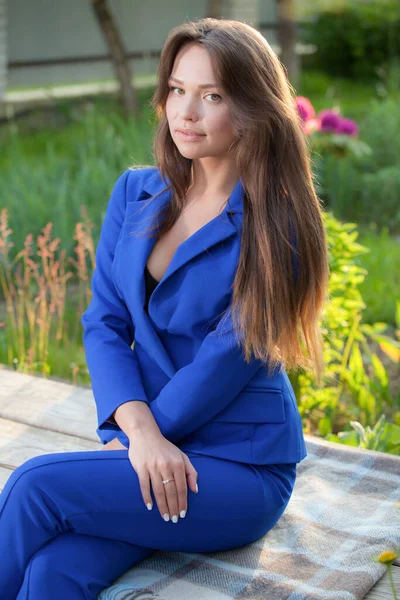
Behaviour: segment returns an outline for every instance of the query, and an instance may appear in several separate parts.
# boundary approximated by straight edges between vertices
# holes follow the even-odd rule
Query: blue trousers
[[[153,508],[150,512],[144,504],[137,475],[130,462],[127,450],[101,450],[45,454],[28,460],[11,473],[0,496],[0,600],[61,600],[96,599],[98,594],[131,567],[157,550],[193,552],[205,552],[236,548],[259,539],[274,526],[282,515],[291,497],[296,477],[296,463],[288,464],[257,466],[186,452],[198,473],[198,494],[188,488],[187,515],[176,523],[163,521],[152,492]]]

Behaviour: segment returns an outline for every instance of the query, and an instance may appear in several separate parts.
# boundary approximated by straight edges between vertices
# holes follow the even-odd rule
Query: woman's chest
[[[205,225],[217,217],[220,212],[220,207],[213,206],[208,207],[198,203],[183,211],[170,229],[160,237],[157,240],[147,260],[147,267],[153,277],[159,281],[162,279],[171,261],[179,246],[181,245]]]
[[[126,304],[136,328],[136,335],[140,337],[140,323],[148,325],[148,319],[142,321],[146,311],[159,332],[165,331],[182,336],[201,335],[227,307],[230,301],[240,251],[241,215],[221,210],[221,204],[212,210],[196,209],[184,211],[169,230],[157,239],[143,234],[143,230],[152,223],[153,216],[157,214],[160,204],[149,204],[143,211],[141,204],[132,202],[128,205],[121,237],[117,245],[112,268],[113,281],[121,298]],[[146,310],[146,267],[158,282],[148,299],[148,305]]]

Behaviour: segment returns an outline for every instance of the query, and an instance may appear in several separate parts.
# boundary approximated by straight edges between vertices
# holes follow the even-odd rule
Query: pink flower
[[[294,100],[300,117],[303,131],[309,135],[314,131],[329,132],[354,136],[358,135],[359,129],[355,121],[341,116],[338,107],[322,110],[316,117],[314,108],[309,99],[303,96],[297,96]]]
[[[330,109],[326,109],[321,111],[318,115],[318,119],[320,120],[321,124],[321,131],[332,132],[336,133],[339,127],[342,117],[335,111]]]
[[[315,111],[313,106],[307,97],[300,96],[295,97],[295,103],[297,107],[298,112],[303,122],[306,122],[307,120],[315,117]]]
[[[355,122],[354,120],[346,118],[341,118],[337,129],[337,133],[345,134],[348,135],[353,136],[357,136],[359,132],[359,128]]]

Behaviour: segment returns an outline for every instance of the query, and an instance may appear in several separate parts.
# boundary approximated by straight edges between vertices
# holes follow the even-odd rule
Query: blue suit
[[[171,200],[171,191],[165,190],[147,205],[145,200],[167,188],[157,168],[147,167],[125,171],[116,182],[107,209],[96,253],[96,267],[92,280],[93,299],[81,319],[84,329],[83,339],[98,416],[98,434],[103,444],[117,436],[125,446],[129,448],[129,440],[119,427],[107,421],[119,405],[130,400],[140,400],[147,403],[163,435],[183,450],[252,464],[297,463],[307,456],[299,412],[291,383],[283,367],[269,379],[266,374],[267,368],[258,358],[247,364],[235,342],[229,310],[222,320],[216,319],[230,306],[232,285],[239,257],[243,210],[243,186],[239,180],[222,212],[179,245],[164,275],[149,299],[148,315],[144,309],[145,299],[144,269],[157,238],[133,235],[152,224],[151,217]]]
[[[96,253],[97,264],[92,279],[92,299],[82,318],[86,354],[98,414],[98,434],[103,444],[117,436],[127,448],[130,442],[120,428],[107,421],[118,406],[131,399],[147,402],[164,436],[184,450],[198,474],[199,492],[187,491],[187,515],[175,523],[162,520],[152,489],[153,511],[146,510],[137,474],[130,462],[127,449],[53,453],[33,457],[12,471],[0,496],[0,600],[46,600],[80,598],[93,599],[125,571],[157,550],[205,552],[233,549],[261,538],[278,522],[290,501],[296,478],[296,464],[306,456],[301,423],[292,387],[283,369],[266,379],[264,365],[256,360],[246,365],[235,343],[230,320],[216,319],[229,307],[231,287],[238,259],[243,212],[241,182],[237,183],[225,210],[178,247],[166,272],[150,298],[148,315],[144,310],[145,298],[144,268],[156,238],[132,237],[141,224],[148,228],[150,217],[171,198],[167,190],[146,206],[143,200],[165,188],[156,168],[126,170],[117,181],[109,201]]]

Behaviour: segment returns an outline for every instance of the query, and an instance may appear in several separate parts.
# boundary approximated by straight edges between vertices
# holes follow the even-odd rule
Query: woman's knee
[[[18,478],[27,473],[35,471],[39,468],[51,464],[54,460],[54,454],[42,454],[28,459],[16,468],[13,472],[10,477]]]
[[[2,491],[1,498],[5,500],[5,498],[11,491],[22,490],[23,494],[23,488],[29,488],[30,483],[30,479],[26,476],[32,472],[32,465],[31,461],[34,459],[29,459],[13,470],[8,478]]]
[[[11,492],[13,494],[14,502],[17,498],[23,501],[36,494],[39,489],[46,485],[44,480],[51,481],[54,474],[49,467],[53,464],[52,455],[46,455],[40,455],[29,459],[17,467],[10,475],[3,489],[0,499],[5,501]]]

